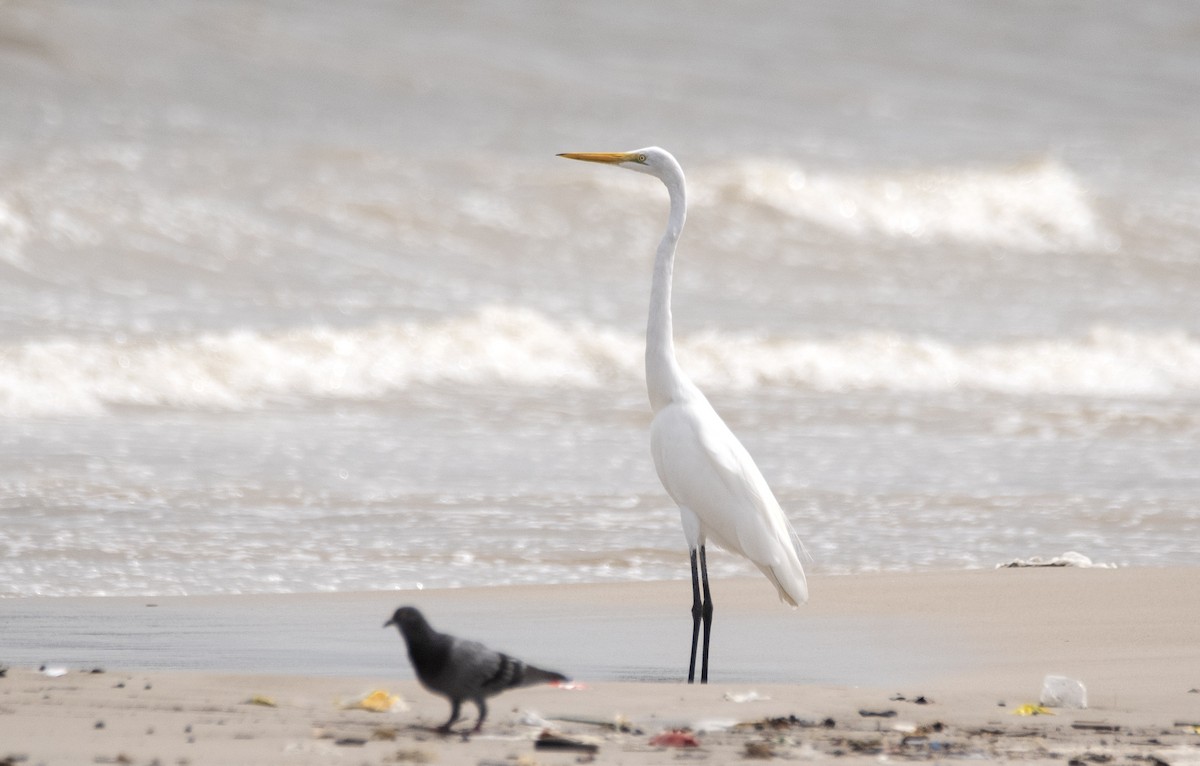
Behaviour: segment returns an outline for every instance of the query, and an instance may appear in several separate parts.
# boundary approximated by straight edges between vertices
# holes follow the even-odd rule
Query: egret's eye
[[[639,154],[637,157],[637,161],[644,164],[646,162],[647,158],[645,154]]]

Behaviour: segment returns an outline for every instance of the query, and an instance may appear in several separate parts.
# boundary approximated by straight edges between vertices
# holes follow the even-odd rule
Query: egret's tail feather
[[[814,560],[794,529],[790,529],[790,534],[793,544],[801,561],[805,563],[812,564]]]
[[[811,563],[812,559],[794,529],[788,523],[788,530],[791,543],[791,550],[784,553],[784,562],[769,566],[760,566],[760,568],[777,589],[780,600],[794,607],[807,601],[808,597],[807,583],[802,561],[807,561]]]
[[[797,560],[780,566],[768,567],[760,567],[761,570],[777,589],[780,600],[792,606],[798,606],[808,600],[808,591],[805,573]]]

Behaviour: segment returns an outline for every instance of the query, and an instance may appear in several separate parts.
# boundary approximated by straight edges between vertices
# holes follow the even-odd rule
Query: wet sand
[[[1167,763],[1200,762],[1200,614],[1200,569],[1036,569],[814,577],[812,603],[794,611],[776,602],[768,585],[758,580],[717,582],[711,686],[682,685],[689,627],[687,585],[679,582],[316,595],[149,599],[15,599],[0,602],[5,637],[0,660],[12,666],[0,683],[0,759],[26,756],[26,763],[398,763],[571,763],[583,755],[599,763],[675,763],[684,751],[713,764],[757,754],[807,759],[863,760],[957,757],[1043,761],[1155,758]],[[572,675],[584,688],[532,688],[495,698],[484,733],[467,739],[430,732],[446,718],[449,706],[416,686],[398,636],[380,625],[400,602],[419,604],[435,625]],[[1087,685],[1089,708],[1034,716],[1014,715],[1023,704],[1036,703],[1046,674],[1066,675]],[[377,688],[401,695],[406,705],[387,713],[343,709],[343,704]],[[536,749],[534,739],[547,728],[599,745],[596,754]],[[681,749],[652,745],[653,736],[675,727],[691,729],[700,747]],[[36,671],[42,663],[66,666],[67,675],[51,678]],[[620,718],[628,732],[603,726]],[[258,695],[275,706],[249,703]],[[754,724],[782,718],[763,730]]]

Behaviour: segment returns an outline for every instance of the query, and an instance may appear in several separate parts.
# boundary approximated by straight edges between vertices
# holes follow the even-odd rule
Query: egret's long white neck
[[[670,196],[670,210],[667,228],[658,246],[653,270],[645,354],[647,387],[652,410],[656,412],[682,396],[689,384],[678,365],[675,357],[671,308],[672,278],[676,246],[684,225],[686,216],[686,192],[682,171],[665,174],[662,178]]]

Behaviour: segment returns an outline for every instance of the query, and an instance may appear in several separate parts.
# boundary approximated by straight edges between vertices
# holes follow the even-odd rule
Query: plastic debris
[[[739,726],[740,722],[736,719],[705,719],[692,722],[692,727],[693,731],[704,734],[728,731]]]
[[[51,666],[43,665],[38,669],[42,674],[48,677],[60,677],[66,675],[68,672],[67,668],[59,666]]]
[[[1114,563],[1094,563],[1085,555],[1072,551],[1068,551],[1060,556],[1047,559],[1036,556],[1025,559],[1014,559],[1008,562],[997,564],[995,568],[1044,567],[1069,567],[1114,569],[1118,566]]]
[[[263,695],[255,695],[248,699],[245,704],[257,705],[269,707],[277,707],[277,703],[273,698]]]
[[[1047,708],[1040,705],[1030,703],[1019,706],[1012,711],[1013,715],[1027,716],[1046,715],[1055,715],[1055,713]]]
[[[613,718],[608,719],[574,716],[556,715],[552,718],[557,721],[595,726],[621,732],[641,734],[641,730],[636,727],[630,719],[622,714],[618,713]]]
[[[739,693],[731,692],[726,692],[722,697],[727,701],[738,703],[769,700],[772,699],[768,696],[759,694],[757,691],[753,690]]]
[[[527,710],[522,710],[517,721],[520,725],[540,728],[545,729],[550,726],[549,722],[537,711]]]
[[[568,737],[554,731],[547,729],[542,731],[535,743],[535,750],[572,751],[594,754],[600,749],[598,744],[578,738]]]
[[[762,719],[755,721],[748,721],[740,722],[736,728],[741,729],[752,729],[757,731],[772,730],[776,731],[797,728],[836,728],[836,721],[831,718],[826,718],[821,721],[817,721],[797,718],[794,714],[786,717],[778,717]]]
[[[372,691],[357,699],[342,704],[343,709],[358,709],[381,713],[407,710],[407,705],[399,695],[392,694],[385,690],[380,689]]]
[[[1077,709],[1087,709],[1087,697],[1086,688],[1082,682],[1062,676],[1052,675],[1047,675],[1044,679],[1039,702],[1044,706]]]
[[[650,739],[649,744],[655,747],[676,747],[680,748],[699,747],[699,741],[692,732],[680,729],[663,731]]]

